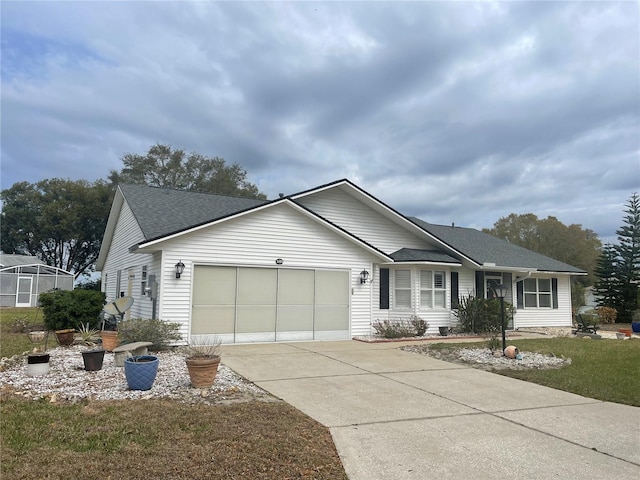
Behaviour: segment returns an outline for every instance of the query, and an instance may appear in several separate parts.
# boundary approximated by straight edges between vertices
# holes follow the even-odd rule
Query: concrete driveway
[[[399,350],[397,344],[369,344],[353,341],[237,345],[223,346],[223,363],[254,383],[302,411],[329,428],[347,474],[351,480],[392,480],[442,478],[595,479],[640,479],[640,408],[604,402]]]

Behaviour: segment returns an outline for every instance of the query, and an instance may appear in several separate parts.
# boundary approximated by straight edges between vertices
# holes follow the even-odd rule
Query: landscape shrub
[[[372,325],[377,335],[387,338],[401,338],[423,336],[426,332],[428,328],[428,323],[423,319],[415,315],[409,320],[396,319],[394,320],[386,320],[374,322]]]
[[[124,320],[118,323],[118,335],[122,344],[137,342],[141,341],[152,342],[151,350],[159,350],[168,347],[171,342],[181,340],[182,338],[179,332],[179,324],[167,322],[159,319],[154,319],[132,318],[133,319]]]
[[[45,326],[50,330],[74,329],[80,324],[88,324],[92,327],[98,327],[99,323],[99,316],[105,302],[105,293],[93,290],[81,290],[54,290],[50,292],[41,293],[39,296],[39,303],[43,312]]]
[[[615,308],[602,306],[595,309],[600,323],[605,324],[611,324],[615,323],[617,316],[617,312]]]
[[[460,298],[458,310],[455,313],[459,321],[459,329],[464,332],[480,334],[490,334],[501,331],[501,305],[499,299],[486,299],[469,295],[470,296]],[[510,302],[504,302],[505,318],[505,324],[509,323],[513,317],[515,308]]]

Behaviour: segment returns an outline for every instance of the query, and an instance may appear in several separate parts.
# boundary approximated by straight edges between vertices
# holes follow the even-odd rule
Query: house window
[[[147,292],[146,293],[147,281],[147,266],[145,265],[146,266],[142,266],[141,281],[141,296],[145,296]]]
[[[551,279],[533,278],[524,279],[524,304],[525,308],[552,308],[552,284]]]
[[[420,270],[420,304],[422,308],[446,308],[446,279],[445,272],[441,271]]]
[[[497,286],[503,284],[503,279],[501,273],[487,272],[485,274],[485,298],[490,299],[497,298],[496,289]]]
[[[407,308],[411,308],[411,270],[394,270],[394,307],[402,309]]]

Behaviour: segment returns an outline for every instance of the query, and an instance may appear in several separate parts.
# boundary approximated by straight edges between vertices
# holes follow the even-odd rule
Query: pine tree
[[[620,285],[617,277],[618,255],[614,246],[610,244],[606,244],[603,249],[596,266],[595,273],[599,280],[594,284],[594,292],[597,297],[597,302],[598,306],[609,307],[614,308],[618,311],[618,300],[620,297]]]
[[[623,219],[624,224],[617,232],[619,245],[615,246],[619,261],[616,267],[616,275],[619,282],[620,292],[618,303],[618,319],[622,322],[630,322],[634,312],[638,307],[638,290],[640,286],[640,197],[635,192],[626,204],[627,208]]]

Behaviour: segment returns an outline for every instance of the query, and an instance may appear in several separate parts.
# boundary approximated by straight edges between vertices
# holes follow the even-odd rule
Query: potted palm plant
[[[198,337],[192,338],[186,350],[186,363],[190,378],[193,387],[202,389],[211,387],[215,380],[220,362],[220,339],[213,337]]]

